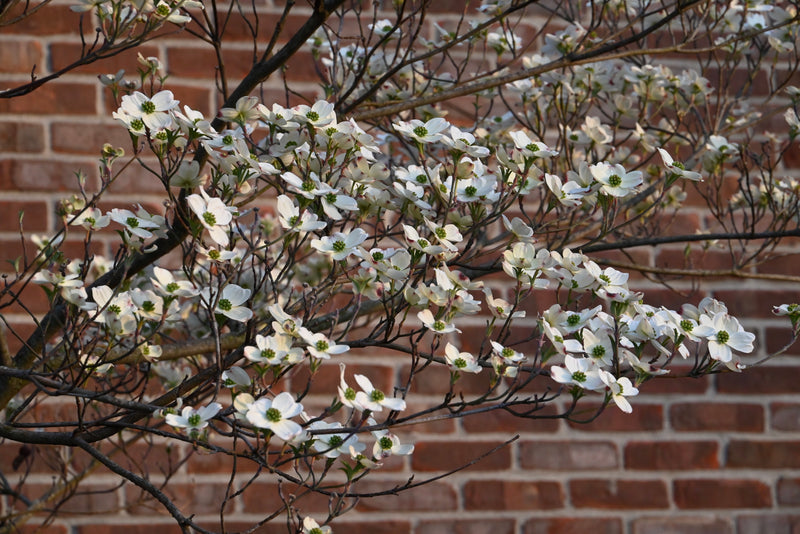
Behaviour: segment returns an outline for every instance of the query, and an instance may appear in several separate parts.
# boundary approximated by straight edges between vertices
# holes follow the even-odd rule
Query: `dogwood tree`
[[[130,135],[129,145],[100,147],[101,188],[92,191],[81,182],[60,207],[62,230],[39,242],[36,257],[22,257],[0,292],[3,308],[18,302],[21,289],[35,283],[48,295],[50,312],[31,319],[31,336],[5,329],[0,374],[1,438],[8,442],[86,451],[93,460],[84,470],[66,471],[38,496],[30,497],[23,482],[0,476],[0,487],[10,500],[2,524],[15,529],[40,510],[53,509],[94,469],[105,469],[135,485],[169,511],[182,530],[210,531],[181,509],[144,468],[117,461],[137,442],[159,447],[183,441],[201,453],[222,455],[300,488],[254,526],[280,519],[291,531],[320,533],[367,494],[358,485],[392,456],[415,453],[405,434],[413,425],[497,410],[525,418],[572,418],[584,398],[630,413],[650,380],[675,370],[695,376],[743,370],[756,340],[720,301],[708,298],[672,309],[629,284],[632,271],[667,284],[677,276],[755,276],[748,268],[770,256],[784,237],[800,235],[798,183],[781,175],[781,161],[800,130],[797,106],[800,90],[789,84],[798,66],[796,2],[647,1],[548,2],[497,0],[469,3],[445,24],[427,21],[428,2],[316,0],[307,4],[289,2],[268,38],[254,38],[252,68],[241,81],[228,78],[221,52],[217,72],[220,109],[190,109],[172,89],[160,58],[142,58],[139,73],[119,72],[99,80],[117,101],[113,117]],[[238,11],[254,28],[267,23],[250,4],[95,0],[71,6],[96,28],[92,43],[72,67],[155,38],[163,25],[177,25],[221,51],[229,15]],[[258,89],[304,47],[312,50],[321,83],[314,97],[295,92],[288,76],[284,101],[263,100]],[[163,208],[100,204],[116,178],[138,165],[163,189]],[[686,244],[687,266],[668,269],[598,255],[672,243]],[[407,360],[407,370],[389,390],[346,364],[379,352]],[[722,272],[693,269],[687,258],[711,246],[727,250],[730,266]],[[435,402],[414,399],[414,383],[429,372],[449,382],[448,392]],[[704,206],[708,222],[690,233],[673,224],[688,204]],[[53,398],[71,398],[69,415],[45,421],[34,415]],[[328,515],[309,517],[302,498],[317,492],[330,498]],[[93,247],[98,231],[119,236],[114,258],[102,258]],[[219,530],[225,530],[227,504],[246,492],[254,477],[231,489],[219,510]],[[85,254],[71,258],[60,247],[66,236],[82,236]],[[315,380],[326,369],[339,370],[339,387],[322,390]],[[466,393],[461,386],[469,373],[484,377],[482,394]],[[800,313],[793,303],[775,309],[796,327]],[[8,98],[37,88],[47,78],[0,93]],[[418,479],[385,492],[411,491],[427,481]],[[304,22],[284,36],[287,21],[300,16]],[[55,15],[66,6],[40,4]]]

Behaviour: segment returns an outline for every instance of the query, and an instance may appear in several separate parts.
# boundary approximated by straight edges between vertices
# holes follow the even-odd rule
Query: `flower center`
[[[282,421],[282,414],[278,409],[274,408],[269,408],[266,412],[266,418],[271,422],[276,423]]]
[[[151,101],[147,100],[141,104],[141,109],[144,113],[149,114],[154,113],[156,110],[156,105]]]
[[[141,130],[144,129],[144,124],[142,120],[138,119],[133,119],[130,124],[130,128],[135,131]]]
[[[716,333],[717,342],[721,344],[724,344],[728,342],[730,338],[730,336],[728,332],[724,330],[722,330]]]
[[[392,448],[393,444],[391,438],[385,436],[381,438],[380,438],[379,442],[378,442],[382,450],[388,450]]]
[[[615,174],[613,175],[612,175],[608,178],[608,182],[611,187],[619,187],[622,183],[622,178]]]
[[[333,250],[336,252],[342,252],[345,250],[346,246],[345,242],[341,240],[337,240],[339,241],[334,242],[332,246]]]
[[[202,421],[202,417],[198,414],[191,414],[187,419],[188,423],[193,427],[199,425]]]
[[[567,324],[571,326],[575,326],[579,324],[580,322],[580,315],[578,314],[572,314],[568,316],[567,320]]]
[[[585,373],[581,371],[576,371],[576,372],[572,374],[572,379],[577,382],[582,383],[586,381],[587,377]]]
[[[219,309],[220,309],[224,311],[230,311],[233,307],[231,302],[227,299],[222,298],[219,302],[218,305]]]
[[[276,354],[274,350],[270,349],[265,349],[261,351],[261,354],[262,358],[267,359],[272,359],[274,358]]]
[[[437,331],[441,331],[445,329],[446,326],[444,322],[440,320],[438,320],[433,323],[433,329]]]
[[[132,228],[136,228],[139,226],[139,222],[137,218],[133,217],[128,217],[126,220],[126,225]]]
[[[474,186],[469,186],[465,188],[465,192],[467,196],[473,196],[476,194],[477,190],[478,189]]]
[[[352,401],[356,398],[356,393],[354,389],[350,387],[347,387],[344,393],[344,396],[346,400]]]
[[[306,113],[306,118],[313,122],[319,120],[320,117],[318,113],[314,111],[310,111]]]
[[[467,363],[465,359],[459,357],[453,362],[455,367],[462,369],[466,367]]]
[[[380,402],[384,400],[385,396],[383,392],[379,390],[375,389],[370,393],[370,397],[372,401],[376,402]]]
[[[687,320],[689,319],[685,319],[680,322],[680,326],[683,330],[687,332],[691,332],[692,331],[694,326],[692,322],[693,321]]]
[[[601,358],[605,355],[606,351],[605,347],[599,345],[594,347],[593,346],[592,353],[593,357],[597,358]]]
[[[424,137],[428,135],[428,129],[423,126],[419,126],[413,129],[413,133],[418,137]]]
[[[327,351],[329,348],[329,343],[324,340],[320,340],[316,342],[315,346],[318,351],[323,352]]]
[[[427,181],[427,176],[423,174],[422,174],[415,176],[415,181],[420,184],[426,184],[428,180]]]
[[[334,435],[330,437],[328,441],[328,445],[333,448],[336,448],[340,446],[344,443],[344,441],[341,437],[337,435]]]
[[[436,236],[440,239],[444,239],[447,237],[447,233],[445,229],[441,227],[437,227],[435,231]]]

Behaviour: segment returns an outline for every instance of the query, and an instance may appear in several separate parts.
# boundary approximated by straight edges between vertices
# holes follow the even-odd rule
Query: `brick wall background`
[[[800,346],[785,355],[742,373],[694,379],[665,379],[645,384],[630,416],[611,408],[590,424],[569,424],[561,420],[527,421],[496,413],[416,426],[407,436],[417,444],[414,456],[394,461],[368,479],[368,488],[383,489],[404,483],[412,473],[418,481],[460,466],[517,434],[520,438],[463,471],[410,492],[365,501],[333,524],[336,533],[461,534],[667,533],[789,533],[800,529]],[[26,97],[0,101],[0,259],[12,259],[23,252],[17,213],[24,210],[23,235],[56,231],[55,205],[75,187],[74,170],[86,172],[89,190],[98,187],[97,153],[104,142],[127,147],[127,134],[110,118],[111,99],[96,80],[99,73],[136,70],[136,50],[69,73]],[[79,534],[177,532],[174,523],[156,504],[140,501],[139,491],[100,469],[80,489],[45,532]],[[26,81],[34,63],[39,73],[51,71],[75,57],[79,17],[60,1],[21,23],[0,29],[0,85]],[[789,334],[784,321],[770,316],[771,305],[799,300],[800,292],[794,283],[751,280],[705,280],[698,291],[688,282],[677,284],[695,304],[705,295],[720,298],[758,338],[756,360],[783,345]],[[181,102],[208,112],[216,107],[211,50],[185,32],[161,32],[165,35],[137,50],[144,55],[161,57],[170,73],[169,87]],[[230,465],[216,456],[195,455],[168,484],[170,494],[214,528],[230,477]],[[261,474],[228,509],[228,530],[250,525],[279,504],[277,483],[268,474]],[[115,183],[105,199],[107,205],[160,204],[159,185],[134,169]],[[396,383],[405,363],[395,356],[347,357],[348,369],[384,379],[384,390]],[[234,20],[225,52],[231,80],[246,71],[252,48],[240,25]],[[290,63],[286,75],[300,92],[315,93],[311,56],[305,51]],[[40,446],[26,461],[32,473],[28,483],[46,488],[52,477],[52,451]],[[797,274],[797,242],[786,241],[785,256],[761,266],[758,271],[790,275]],[[156,473],[159,466],[190,452],[184,444],[170,449],[158,443],[144,459]],[[431,372],[411,398],[416,404],[436,400],[447,385],[446,373],[439,383]],[[682,247],[636,251],[646,263],[663,266],[682,255]],[[640,278],[653,305],[688,300]],[[19,446],[0,442],[0,472],[11,478]],[[27,316],[18,309],[5,312],[4,319],[22,336],[32,331]],[[38,287],[30,287],[20,296],[33,312],[42,313],[47,302]],[[283,83],[277,77],[266,84],[264,101],[283,101]],[[328,502],[316,497],[302,502],[304,512],[324,516]],[[265,0],[258,5],[266,20],[279,14],[282,7]],[[336,383],[339,369],[331,362],[317,384]],[[435,6],[434,17],[454,17],[451,2]],[[702,224],[704,212],[694,207],[683,214],[692,223]],[[106,254],[113,254],[114,234],[109,232],[104,241]],[[79,468],[88,460],[77,452],[69,464]],[[285,532],[285,525],[264,526],[259,532]],[[247,478],[247,467],[240,466],[235,486]],[[65,250],[80,253],[80,241],[65,246]],[[710,254],[699,261],[712,269]]]

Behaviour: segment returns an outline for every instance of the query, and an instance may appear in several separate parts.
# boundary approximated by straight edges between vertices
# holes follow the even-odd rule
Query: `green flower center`
[[[299,216],[295,215],[293,216],[291,216],[288,221],[290,225],[291,226],[295,226],[299,221]]]
[[[314,111],[310,111],[306,113],[306,118],[313,122],[319,120],[320,117],[318,113]]]
[[[227,145],[231,145],[233,142],[233,137],[230,135],[225,135],[222,140],[223,144]]]
[[[337,240],[339,241],[335,241],[332,245],[333,250],[336,252],[342,252],[345,250],[346,246],[345,242],[341,240]]]
[[[341,446],[344,442],[343,438],[337,435],[334,435],[330,437],[328,441],[328,445],[333,448],[337,448]]]
[[[316,342],[315,347],[318,351],[323,352],[327,351],[329,348],[329,343],[324,340],[320,340]]]
[[[149,301],[145,301],[142,305],[141,307],[144,311],[149,312],[153,312],[156,308],[155,304],[153,302]]]
[[[413,133],[418,137],[424,137],[428,135],[428,129],[423,126],[419,126],[413,129]]]
[[[568,316],[567,320],[567,324],[571,326],[575,326],[579,324],[581,319],[580,315],[578,314],[572,314]]]
[[[151,101],[147,100],[141,104],[141,109],[144,113],[149,114],[154,113],[156,110],[156,105]]]
[[[108,311],[116,315],[120,314],[121,312],[122,311],[120,306],[116,305],[111,305],[108,307]]]
[[[586,381],[587,377],[585,373],[581,371],[577,371],[572,374],[572,379],[577,382],[582,383]]]
[[[325,198],[327,202],[332,204],[336,202],[337,199],[337,195],[334,193],[328,193],[325,197]]]
[[[230,311],[233,307],[231,302],[227,299],[222,298],[219,302],[218,305],[219,309],[223,310],[224,311]]]
[[[415,181],[420,184],[426,184],[428,181],[427,176],[423,174],[420,174],[415,177]]]
[[[596,358],[601,358],[606,354],[606,350],[605,347],[599,345],[594,347],[593,346],[592,353],[593,357]]]
[[[305,180],[302,184],[302,190],[307,192],[311,192],[315,189],[315,185],[313,181],[309,180]]]
[[[326,129],[325,132],[328,136],[332,136],[337,133],[337,129],[334,127],[330,127]]]
[[[478,189],[474,186],[469,186],[465,188],[465,192],[467,196],[473,196],[476,194],[477,190]]]
[[[202,419],[200,415],[195,413],[195,414],[190,415],[187,419],[188,423],[192,426],[196,426],[200,424],[202,421]]]
[[[372,257],[375,262],[380,261],[384,259],[384,255],[382,252],[378,251],[372,254]]]
[[[694,326],[692,322],[692,321],[685,319],[680,322],[680,328],[687,332],[691,332],[693,330]]]
[[[354,389],[350,387],[347,387],[344,393],[344,396],[346,400],[353,401],[356,397],[356,393]]]
[[[535,152],[539,150],[539,146],[535,143],[531,143],[525,146],[526,149],[532,152]]]
[[[166,291],[171,293],[179,289],[179,285],[175,282],[169,282],[166,287]]]
[[[133,119],[130,124],[130,128],[135,131],[141,130],[144,129],[144,124],[142,120],[138,119]]]
[[[622,183],[622,178],[615,174],[611,175],[608,179],[608,184],[612,187],[619,187]]]
[[[266,418],[271,422],[276,423],[282,421],[282,414],[278,409],[274,408],[269,408],[266,412]]]
[[[467,363],[465,359],[459,357],[453,362],[454,366],[460,369],[466,368],[467,364]]]
[[[261,354],[262,358],[267,359],[273,359],[276,355],[275,351],[271,349],[266,349],[262,350],[260,354]]]
[[[441,227],[439,227],[435,229],[435,233],[438,238],[440,239],[444,239],[447,237],[447,233],[445,229]]]
[[[728,342],[730,338],[730,336],[728,332],[724,330],[722,330],[716,333],[717,342],[721,344],[724,344]]]
[[[126,219],[126,225],[132,228],[136,228],[139,226],[139,222],[137,218],[133,217],[129,217],[127,218]]]
[[[510,358],[514,356],[514,352],[513,349],[508,348],[504,348],[501,352],[501,356],[505,358]]]
[[[216,218],[214,214],[210,212],[204,212],[202,216],[203,219],[207,225],[212,226],[216,225]]]
[[[168,16],[170,12],[170,7],[165,4],[161,4],[157,6],[156,11],[158,15],[164,17]]]
[[[375,389],[370,393],[370,397],[372,401],[376,402],[380,402],[384,400],[385,396],[383,392],[379,390]]]
[[[221,257],[220,252],[214,249],[210,249],[208,253],[209,257],[214,260],[217,260]]]
[[[606,283],[606,284],[610,284],[611,282],[611,280],[609,276],[605,274],[601,274],[598,278],[602,281]]]
[[[429,246],[429,242],[428,241],[424,239],[420,239],[418,242],[421,248],[426,248]]]
[[[440,320],[438,320],[433,323],[433,329],[437,331],[441,331],[445,329],[446,327],[445,323]]]
[[[388,450],[392,448],[393,444],[391,438],[385,436],[381,438],[380,438],[378,442],[380,447],[384,450]]]

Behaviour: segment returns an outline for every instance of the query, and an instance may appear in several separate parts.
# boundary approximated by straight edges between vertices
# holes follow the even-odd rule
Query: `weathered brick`
[[[11,99],[0,99],[0,113],[12,113],[38,115],[78,115],[85,116],[94,114],[96,110],[96,83],[76,83],[56,81],[44,85],[31,93]]]
[[[792,477],[781,477],[777,483],[776,492],[778,504],[782,506],[796,506],[800,505],[800,478]]]
[[[409,512],[416,511],[439,511],[444,512],[457,509],[458,503],[456,491],[450,484],[442,482],[435,482],[407,490],[400,490],[393,494],[365,498],[360,500],[356,508],[361,512],[376,511],[388,512],[395,511]],[[403,486],[408,480],[389,481],[365,480],[354,485],[350,490],[355,493],[370,494],[391,491],[395,488]]]
[[[631,525],[633,534],[734,534],[733,526],[729,520],[713,517],[652,517],[650,518],[639,518],[634,520]]]
[[[13,154],[20,153],[35,153],[42,152],[45,147],[43,126],[39,124],[20,122],[2,122],[0,125],[0,152]]]
[[[519,444],[519,460],[521,467],[527,469],[573,471],[613,469],[618,467],[617,452],[616,446],[613,442],[593,441],[524,441]]]
[[[435,521],[423,520],[415,529],[414,534],[484,534],[490,532],[493,534],[515,534],[515,524],[513,520],[503,519],[470,519],[468,520],[449,520]]]
[[[716,376],[717,386],[720,393],[733,393],[754,395],[796,393],[798,380],[800,376],[800,367],[777,366],[747,368],[746,372],[738,373],[724,373]]]
[[[523,533],[526,534],[582,534],[590,532],[593,534],[621,534],[625,531],[621,520],[617,518],[605,518],[601,517],[583,518],[538,518],[530,519],[525,523]]]
[[[792,403],[774,403],[770,405],[771,417],[771,427],[776,430],[793,432],[800,431],[800,404]]]

